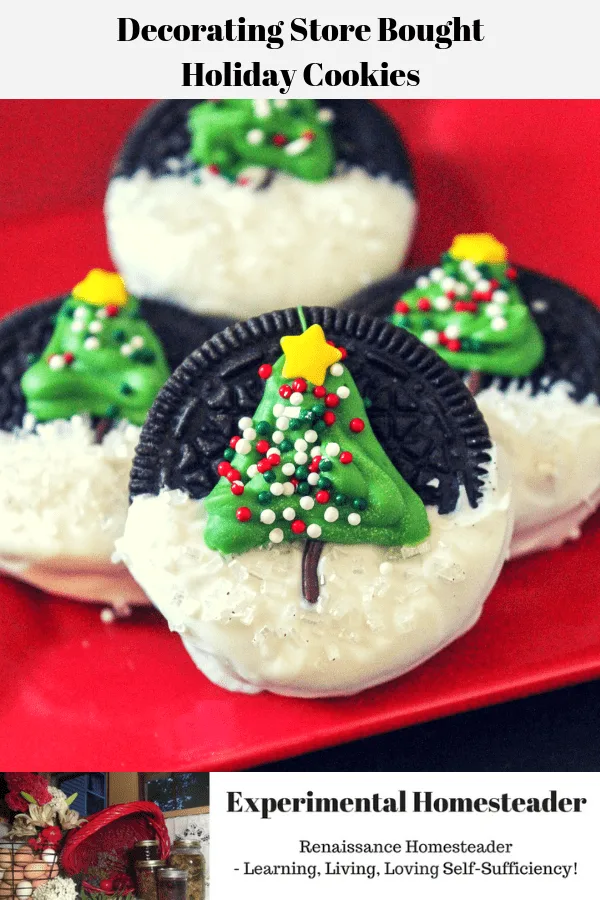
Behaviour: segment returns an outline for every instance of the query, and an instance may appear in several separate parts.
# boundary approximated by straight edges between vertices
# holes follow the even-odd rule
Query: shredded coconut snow
[[[373,178],[359,167],[339,173],[324,183],[312,183],[279,173],[266,190],[247,190],[218,177],[196,184],[193,174],[153,176],[143,169],[130,178],[118,177],[111,181],[104,206],[112,255],[132,292],[176,301],[195,310],[233,314],[240,318],[297,304],[336,305],[359,288],[394,272],[403,260],[412,234],[417,207],[411,191],[383,176]]]

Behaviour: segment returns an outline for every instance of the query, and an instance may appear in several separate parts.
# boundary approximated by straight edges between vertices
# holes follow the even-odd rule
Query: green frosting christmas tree
[[[508,263],[506,248],[490,234],[470,234],[456,236],[449,251],[443,255],[439,266],[417,279],[415,286],[399,299],[390,318],[393,323],[406,329],[436,351],[454,369],[512,377],[525,376],[537,367],[543,359],[545,350],[543,338],[522,297],[516,282],[516,270]]]
[[[316,569],[323,542],[354,544],[372,543],[384,546],[415,546],[429,536],[429,523],[423,502],[399,474],[372,432],[363,401],[349,371],[340,361],[346,353],[326,342],[322,327],[314,324],[300,335],[281,338],[284,355],[272,366],[264,363],[258,372],[265,381],[264,395],[253,418],[244,418],[217,468],[222,478],[204,502],[208,516],[204,537],[208,547],[225,554],[242,553],[254,547],[288,541],[305,540],[303,574],[305,599],[315,603],[319,593]]]
[[[301,179],[317,182],[327,179],[332,173],[335,166],[335,154],[330,131],[331,113],[311,100],[225,100],[205,101],[192,108],[189,114],[188,124],[192,137],[190,154],[197,163],[233,181],[245,182],[244,173],[256,167],[281,170]]]
[[[39,359],[24,374],[20,382],[28,410],[39,422],[67,418],[79,413],[110,419],[124,418],[137,425],[142,425],[156,395],[170,374],[160,341],[140,314],[139,300],[127,294],[123,281],[119,275],[94,269],[74,289],[59,311],[51,340]]]

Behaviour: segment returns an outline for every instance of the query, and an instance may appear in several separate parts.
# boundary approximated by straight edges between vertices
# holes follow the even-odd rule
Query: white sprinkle
[[[497,303],[501,303],[502,304],[508,302],[509,296],[507,291],[501,290],[495,290],[492,294],[492,300]]]
[[[66,364],[64,358],[60,355],[55,354],[49,358],[48,363],[49,368],[54,370],[58,370],[63,368]]]
[[[104,326],[102,322],[97,320],[92,320],[88,326],[88,330],[92,333],[97,333],[101,332]]]
[[[282,467],[282,473],[287,476],[292,476],[295,472],[295,467],[293,463],[287,462]]]
[[[501,306],[494,304],[485,304],[485,310],[486,314],[490,317],[503,316],[503,310]]]
[[[430,283],[429,279],[425,276],[421,276],[416,279],[415,285],[417,288],[422,290],[428,287]]]
[[[321,526],[315,523],[308,525],[307,532],[307,536],[311,538],[319,538],[322,532]]]
[[[461,282],[456,282],[454,289],[455,293],[459,296],[465,296],[469,292],[469,288],[465,283]]]
[[[320,477],[318,472],[312,472],[308,474],[307,480],[309,484],[315,486],[318,482]]]
[[[324,123],[330,123],[335,120],[335,115],[331,109],[324,107],[318,110],[317,116],[318,120]]]
[[[294,448],[298,451],[306,451],[308,446],[307,442],[304,439],[300,438],[296,440],[294,444]]]
[[[259,118],[263,118],[270,117],[271,114],[270,103],[268,99],[254,99],[253,103],[255,115]]]
[[[330,367],[330,372],[332,376],[337,377],[341,376],[344,372],[344,367],[339,363],[335,363]]]
[[[291,142],[284,146],[284,153],[291,156],[299,155],[311,146],[312,141],[304,136]]]
[[[335,457],[339,455],[340,451],[340,447],[338,443],[334,442],[331,442],[326,445],[325,450],[326,455],[330,457]]]
[[[497,317],[491,320],[491,326],[492,330],[497,331],[501,331],[507,329],[508,323],[506,319],[502,317]]]
[[[72,322],[71,329],[72,331],[77,333],[78,332],[82,332],[85,328],[86,327],[84,322],[80,320],[75,320]]]
[[[235,452],[242,455],[246,455],[251,452],[252,447],[250,441],[243,438],[238,440],[235,446]]]
[[[136,335],[131,338],[130,342],[131,346],[137,349],[143,347],[145,342],[143,337],[139,335]]]
[[[472,271],[476,268],[472,260],[466,259],[460,262],[459,267],[463,273],[467,273]]]
[[[78,306],[74,311],[74,317],[78,318],[82,318],[86,317],[87,313],[87,308],[83,306]]]
[[[132,351],[133,353],[133,348],[128,344],[122,344],[120,350],[121,354],[126,356],[131,355]]]
[[[339,517],[339,511],[335,506],[327,507],[324,513],[324,518],[326,522],[332,523],[336,521]]]
[[[361,516],[357,513],[350,513],[347,520],[350,525],[355,526],[359,525],[361,521]]]
[[[278,528],[274,528],[269,534],[269,539],[274,543],[282,543],[284,535],[282,529]]]
[[[256,464],[252,464],[248,467],[247,472],[247,477],[252,478],[258,474],[258,469]]]
[[[448,298],[444,297],[438,297],[433,300],[433,305],[437,310],[442,311],[447,311],[451,306],[451,302]]]
[[[264,524],[268,524],[268,525],[272,524],[276,520],[276,516],[275,512],[271,509],[266,509],[261,512],[260,517],[260,521]]]
[[[294,494],[295,490],[295,489],[294,485],[290,482],[284,482],[283,487],[283,495],[286,496],[290,496]]]
[[[314,430],[311,429],[305,432],[304,437],[307,443],[313,443],[318,440],[318,433]]]
[[[100,613],[100,617],[101,621],[105,624],[110,624],[115,621],[116,617],[114,611],[108,608],[104,608]]]
[[[255,128],[249,131],[246,136],[248,143],[255,145],[259,144],[263,141],[264,137],[264,132],[260,129]]]
[[[83,347],[88,350],[94,350],[99,348],[100,344],[99,340],[95,337],[89,337],[84,340]]]
[[[285,416],[279,416],[276,420],[276,428],[282,431],[286,431],[289,427],[289,423],[290,423],[289,419]]]
[[[442,268],[438,267],[431,269],[429,277],[432,282],[440,282],[444,278],[445,274]]]
[[[294,519],[296,515],[295,510],[291,507],[286,507],[283,511],[282,515],[285,520],[290,521]]]
[[[537,299],[532,302],[532,309],[537,312],[545,312],[548,307],[547,301],[541,299]]]
[[[280,444],[285,438],[285,434],[281,431],[278,430],[273,433],[271,440],[272,439],[273,443],[278,444]]]
[[[490,289],[491,285],[489,281],[485,279],[481,279],[475,283],[475,290],[481,292],[486,292]]]
[[[274,106],[278,109],[284,109],[288,106],[288,101],[284,99],[277,99],[272,102],[274,102]]]
[[[429,346],[436,346],[439,342],[439,338],[437,332],[433,330],[425,330],[421,336],[422,342]]]
[[[350,394],[350,389],[346,386],[341,386],[337,388],[336,393],[341,399],[347,399]]]
[[[313,509],[315,502],[313,498],[308,496],[302,496],[300,500],[300,504],[301,508],[307,511]]]
[[[285,407],[284,405],[280,403],[276,403],[273,407],[273,415],[276,417],[283,415],[285,411]]]
[[[295,418],[299,418],[302,411],[299,406],[288,406],[284,408],[284,413],[289,419]]]
[[[107,313],[106,308],[102,307],[102,308],[98,309],[96,313],[95,314],[96,318],[103,319],[107,317]]]
[[[393,567],[391,563],[387,561],[383,561],[379,566],[379,570],[382,575],[388,575],[392,573]]]
[[[308,459],[308,455],[303,451],[299,451],[295,453],[294,458],[295,463],[299,465],[303,465],[307,463]]]
[[[455,339],[459,337],[460,333],[460,326],[456,324],[450,324],[445,329],[445,334],[447,338],[451,339]]]
[[[455,287],[455,279],[451,277],[447,276],[441,280],[441,286],[444,291],[452,291]]]
[[[270,492],[275,496],[281,496],[284,492],[283,483],[275,482],[270,485]]]
[[[295,392],[290,395],[289,402],[292,406],[300,406],[303,401],[303,394],[299,392]]]
[[[478,269],[474,267],[474,268],[470,269],[466,272],[466,276],[467,280],[473,283],[477,283],[480,278],[480,274]]]
[[[320,445],[319,445],[312,447],[310,453],[311,457],[316,457],[314,456],[322,455],[322,449]]]
[[[266,455],[268,457],[274,454],[280,455],[279,454],[279,450],[277,448],[273,447],[267,450]]]
[[[238,426],[242,431],[253,426],[253,419],[247,416],[241,418],[238,423]]]
[[[243,430],[243,435],[242,433],[243,438],[248,439],[246,440],[252,441],[256,439],[257,435],[256,430],[250,427],[248,427]]]

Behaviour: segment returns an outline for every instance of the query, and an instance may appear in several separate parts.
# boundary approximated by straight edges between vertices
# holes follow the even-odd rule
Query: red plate
[[[426,664],[399,681],[348,700],[304,701],[265,695],[250,697],[228,693],[206,682],[155,611],[138,611],[131,620],[102,625],[97,608],[57,600],[8,578],[0,580],[0,727],[3,768],[60,771],[79,769],[188,770],[244,767],[600,675],[600,515],[587,523],[581,540],[562,549],[508,564],[475,629]],[[597,239],[600,186],[597,151],[600,140],[600,105],[596,102],[529,102],[392,101],[383,104],[399,121],[415,159],[423,214],[412,263],[430,262],[458,230],[491,229],[510,246],[512,258],[568,281],[599,301],[600,244]],[[144,104],[140,102],[39,103],[0,103],[1,162],[4,174],[0,213],[20,215],[0,228],[1,311],[65,290],[91,266],[108,265],[100,206],[103,175],[125,125]],[[88,122],[89,133],[69,133],[74,120],[79,130]]]

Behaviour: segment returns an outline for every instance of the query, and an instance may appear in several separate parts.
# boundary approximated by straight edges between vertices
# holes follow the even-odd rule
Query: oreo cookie
[[[21,425],[26,411],[25,399],[21,389],[21,377],[46,348],[53,332],[57,313],[69,295],[65,294],[18,310],[0,321],[0,430],[9,431]],[[211,335],[227,326],[231,320],[224,317],[212,316],[200,316],[155,300],[143,299],[140,305],[141,315],[159,336],[171,372],[197,347],[207,340]]]
[[[383,321],[352,311],[315,307],[303,309],[307,325],[321,325],[328,340],[347,349],[349,369],[362,396],[366,399],[368,416],[375,435],[395,467],[427,506],[436,506],[440,514],[453,512],[463,487],[472,507],[476,507],[481,496],[491,443],[486,424],[459,376],[413,336]],[[240,419],[254,414],[265,387],[257,370],[262,363],[272,364],[281,355],[280,338],[302,333],[303,327],[297,309],[286,309],[234,324],[211,338],[191,354],[173,374],[158,395],[143,428],[131,472],[131,497],[180,489],[196,500],[206,496],[218,480],[216,466]]]
[[[317,100],[318,107],[333,111],[332,136],[337,160],[347,167],[360,167],[374,177],[384,175],[414,192],[414,180],[408,154],[400,135],[388,117],[373,104],[364,100]],[[152,106],[140,119],[128,135],[115,161],[111,177],[131,177],[142,168],[153,177],[172,175],[175,170],[184,173],[200,168],[189,156],[191,136],[188,126],[188,116],[191,109],[206,101],[197,100],[164,100]]]
[[[525,268],[517,267],[516,283],[528,308],[544,339],[545,353],[543,361],[530,374],[517,378],[501,377],[481,374],[481,391],[493,384],[501,390],[529,387],[532,394],[547,393],[557,382],[567,382],[570,386],[570,395],[577,403],[590,395],[600,397],[600,310],[575,290],[557,280]],[[418,278],[427,275],[431,267],[424,267],[392,276],[357,292],[344,303],[344,308],[386,318],[392,313],[395,302],[415,285]]]

